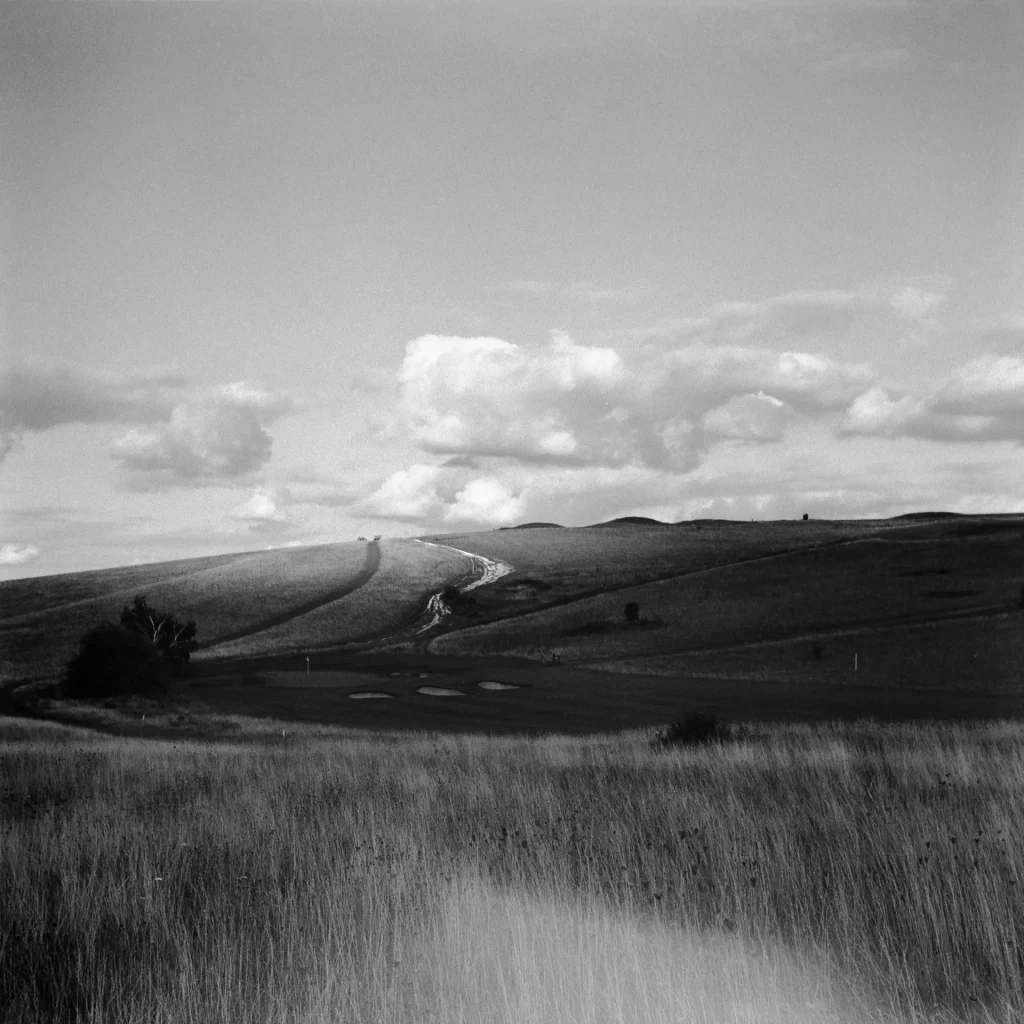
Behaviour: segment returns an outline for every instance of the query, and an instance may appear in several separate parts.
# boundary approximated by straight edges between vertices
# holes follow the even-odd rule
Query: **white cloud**
[[[272,439],[264,428],[293,407],[287,396],[247,383],[235,383],[209,390],[175,406],[167,421],[131,430],[115,443],[111,454],[126,473],[129,485],[137,489],[160,489],[173,486],[191,486],[240,478],[261,468],[270,459]]]
[[[877,386],[861,394],[852,404],[839,428],[840,433],[898,435],[945,441],[983,441],[1006,440],[1024,443],[1024,358],[989,354],[977,358],[953,371],[938,387],[921,395],[906,394],[896,400],[885,390]]]
[[[445,509],[444,516],[447,521],[467,520],[490,525],[509,525],[521,517],[525,502],[523,495],[513,495],[510,490],[501,480],[493,477],[471,479],[463,489],[456,494],[454,502]]]
[[[61,361],[25,360],[0,368],[0,460],[16,445],[25,431],[41,432],[63,424],[115,422],[149,422],[166,417],[187,392],[187,379],[174,369],[164,368],[124,372],[101,371]]]
[[[279,505],[289,499],[290,495],[288,491],[273,490],[259,487],[236,513],[238,518],[262,522],[285,522],[288,517]]]
[[[244,381],[211,388],[197,387],[177,370],[163,368],[125,372],[101,371],[64,362],[25,361],[0,370],[0,460],[17,444],[25,431],[41,432],[68,423],[121,423],[134,425],[115,443],[111,455],[128,474],[127,481],[131,487],[147,489],[236,478],[261,467],[269,458],[272,441],[264,428],[294,406],[289,396]]]
[[[0,565],[7,566],[13,566],[22,565],[32,561],[39,555],[39,549],[31,545],[20,545],[9,543],[5,543],[0,546]]]
[[[359,511],[390,518],[407,519],[424,519],[437,511],[441,503],[437,493],[437,485],[444,471],[439,467],[427,464],[417,464],[395,472],[382,483],[374,493],[357,506]]]
[[[778,399],[762,392],[733,397],[728,402],[709,411],[702,417],[701,425],[706,433],[720,437],[745,440],[777,440],[781,438],[792,414],[791,408]]]
[[[683,473],[696,467],[715,435],[758,441],[777,440],[794,416],[822,416],[846,407],[873,379],[870,370],[806,352],[780,352],[741,346],[662,342],[626,356],[609,347],[580,345],[556,331],[546,346],[526,348],[500,339],[427,336],[410,341],[400,375],[401,413],[412,441],[428,453],[458,457],[515,459],[523,462],[567,466],[641,464]]]
[[[291,491],[285,487],[260,487],[255,490],[241,507],[235,512],[234,517],[248,524],[249,531],[264,534],[280,534],[288,531],[293,524],[293,516],[285,509],[292,501]]]

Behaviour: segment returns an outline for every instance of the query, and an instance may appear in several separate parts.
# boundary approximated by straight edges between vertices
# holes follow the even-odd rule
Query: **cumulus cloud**
[[[236,479],[260,468],[270,459],[272,440],[265,428],[293,407],[287,396],[245,383],[236,383],[211,389],[175,406],[166,422],[131,430],[115,443],[111,454],[126,474],[130,486],[140,489],[159,489],[172,486],[201,484]]]
[[[727,438],[746,440],[778,440],[783,434],[793,410],[784,402],[762,392],[733,397],[728,402],[705,413],[700,423],[707,434]]]
[[[13,566],[22,565],[32,561],[39,555],[39,549],[31,545],[20,545],[9,543],[0,544],[0,566]]]
[[[462,466],[437,466],[426,464],[415,464],[390,475],[368,498],[358,504],[357,509],[364,514],[406,521],[432,521],[449,524],[468,523],[498,526],[511,524],[521,517],[527,500],[521,492],[495,475],[477,476]]]
[[[42,432],[67,423],[122,423],[135,425],[115,443],[111,455],[126,473],[129,485],[142,489],[236,478],[261,467],[269,458],[272,441],[264,428],[293,407],[289,397],[243,381],[213,388],[197,387],[178,371],[167,369],[122,372],[100,371],[63,362],[25,361],[0,370],[0,458],[7,454],[26,431]]]
[[[715,436],[763,443],[779,439],[790,421],[799,416],[820,416],[846,407],[872,380],[870,370],[806,352],[779,352],[742,346],[660,343],[626,356],[611,348],[578,344],[556,332],[546,346],[527,348],[500,339],[427,336],[410,341],[400,373],[401,412],[412,439],[423,451],[460,460],[499,458],[567,467],[593,465],[616,467],[639,464],[683,473],[696,467]]]
[[[934,389],[921,395],[906,393],[893,396],[888,390],[876,386],[859,395],[851,405],[839,428],[839,433],[913,437],[951,441],[981,441],[1004,440],[1024,442],[1024,358],[989,354],[978,358],[956,369]]]
[[[509,525],[521,517],[525,503],[523,495],[514,495],[502,481],[494,477],[471,479],[456,495],[455,499],[445,510],[445,518],[450,521],[465,520],[493,525]]]
[[[179,372],[168,368],[117,373],[92,369],[65,362],[45,362],[28,360],[0,368],[0,457],[7,454],[25,431],[44,431],[62,424],[116,422],[145,422],[166,417],[186,393],[187,379]]]
[[[260,487],[253,491],[249,498],[235,513],[236,518],[248,523],[250,531],[261,533],[279,533],[291,524],[291,517],[284,507],[292,501],[292,494],[288,488]]]

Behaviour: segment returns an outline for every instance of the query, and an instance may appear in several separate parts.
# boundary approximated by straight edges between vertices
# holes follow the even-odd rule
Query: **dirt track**
[[[200,645],[198,650],[207,650],[228,642],[251,636],[262,631],[282,624],[313,611],[322,606],[347,596],[366,584],[378,570],[380,563],[380,550],[377,541],[367,542],[367,554],[363,567],[352,581],[345,585],[320,596],[314,600],[291,608],[285,613],[263,620],[250,626],[243,630],[222,636],[213,641]]]

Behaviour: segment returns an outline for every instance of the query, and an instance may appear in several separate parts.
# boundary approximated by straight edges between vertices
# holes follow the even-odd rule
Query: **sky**
[[[665,0],[659,3],[368,2],[3,4],[0,25],[0,579],[310,543],[476,531],[538,520],[578,526],[626,515],[684,519],[862,518],[931,510],[1024,512],[1024,7],[999,0]]]

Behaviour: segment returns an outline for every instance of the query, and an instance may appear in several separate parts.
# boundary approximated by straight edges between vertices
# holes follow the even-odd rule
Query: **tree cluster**
[[[121,611],[119,625],[105,620],[81,637],[79,652],[68,665],[62,689],[65,695],[71,697],[94,697],[141,693],[158,694],[166,691],[173,675],[180,673],[198,645],[195,621],[181,622],[172,615],[150,607],[145,596],[139,595]]]

